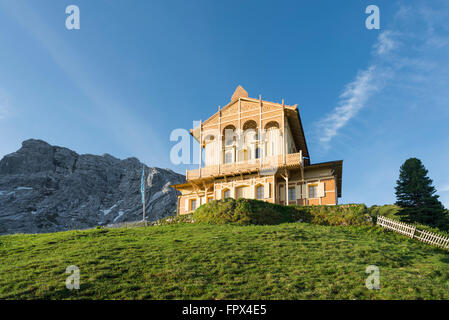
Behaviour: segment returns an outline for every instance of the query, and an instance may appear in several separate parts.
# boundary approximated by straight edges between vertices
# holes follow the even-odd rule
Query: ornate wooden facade
[[[283,103],[276,103],[250,98],[242,87],[238,86],[229,103],[197,127],[189,132],[200,144],[200,160],[204,151],[204,166],[200,163],[198,169],[186,171],[187,183],[171,186],[182,192],[178,199],[178,214],[190,213],[199,206],[212,200],[227,198],[252,198],[280,204],[315,205],[335,205],[341,196],[342,174],[342,160],[316,164],[311,164],[305,137],[297,105],[290,106]]]

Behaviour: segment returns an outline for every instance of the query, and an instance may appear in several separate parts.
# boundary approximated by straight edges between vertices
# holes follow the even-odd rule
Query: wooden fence
[[[449,237],[442,236],[432,232],[424,230],[418,230],[415,226],[401,222],[382,216],[377,216],[377,225],[382,227],[399,233],[426,243],[439,247],[446,249],[449,249]]]

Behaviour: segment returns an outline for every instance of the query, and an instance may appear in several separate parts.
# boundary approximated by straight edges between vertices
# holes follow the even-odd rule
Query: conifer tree
[[[409,222],[416,222],[448,230],[449,224],[448,214],[439,200],[439,196],[435,194],[436,190],[431,179],[427,176],[428,172],[420,160],[416,158],[409,158],[400,168],[400,172],[395,191],[397,200],[395,204],[402,208],[401,212],[402,220]]]

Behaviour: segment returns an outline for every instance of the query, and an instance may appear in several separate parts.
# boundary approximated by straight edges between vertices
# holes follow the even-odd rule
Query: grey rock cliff
[[[32,139],[22,142],[22,148],[0,160],[0,234],[17,233],[35,233],[87,228],[126,221],[137,221],[142,219],[142,207],[140,189],[142,165],[136,157],[121,160],[107,154],[102,156],[90,155],[80,155],[69,149],[50,145],[44,141]],[[185,182],[185,176],[166,169],[144,167],[152,186],[147,187],[147,220],[152,221],[175,214],[177,203],[177,191],[168,186]]]

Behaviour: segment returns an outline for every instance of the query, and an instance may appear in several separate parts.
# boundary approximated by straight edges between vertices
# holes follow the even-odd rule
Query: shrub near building
[[[233,223],[243,225],[271,225],[289,222],[307,222],[322,225],[372,225],[372,220],[365,205],[361,204],[329,206],[284,206],[256,200],[248,199],[234,199],[230,198],[224,200],[212,201],[199,207],[193,214],[192,218],[194,222],[214,224],[218,224]]]

